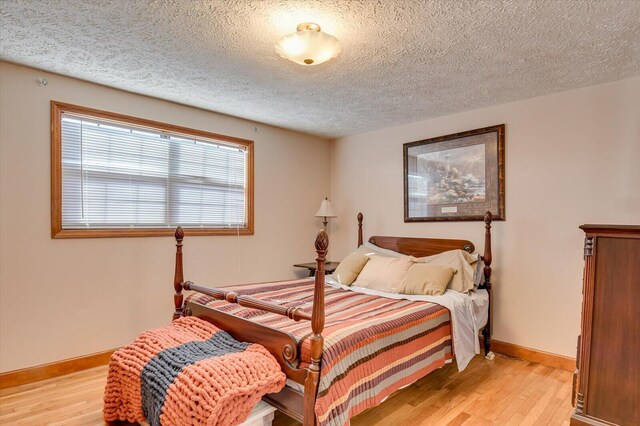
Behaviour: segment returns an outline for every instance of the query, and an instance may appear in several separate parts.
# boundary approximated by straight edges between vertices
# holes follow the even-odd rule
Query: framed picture
[[[404,222],[445,221],[469,221],[482,220],[486,211],[493,213],[493,220],[505,220],[504,131],[506,127],[502,124],[494,126],[428,139],[404,144]]]

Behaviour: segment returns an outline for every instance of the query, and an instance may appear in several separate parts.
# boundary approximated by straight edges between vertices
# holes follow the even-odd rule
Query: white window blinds
[[[187,228],[244,228],[247,224],[247,147],[229,142],[195,138],[127,124],[63,113],[61,122],[62,180],[62,229],[112,228],[117,229],[172,228],[179,225]]]

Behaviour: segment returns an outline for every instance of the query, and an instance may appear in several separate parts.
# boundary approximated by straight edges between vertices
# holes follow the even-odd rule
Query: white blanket
[[[404,299],[412,301],[419,301],[435,303],[447,308],[450,312],[452,325],[452,333],[455,356],[459,372],[463,371],[469,363],[475,354],[480,354],[478,331],[486,324],[488,316],[488,294],[486,290],[478,290],[467,295],[453,290],[446,290],[445,294],[438,296],[416,295],[395,294],[353,286],[346,286],[339,283],[329,275],[325,277],[327,285],[345,290],[383,297],[398,300]]]

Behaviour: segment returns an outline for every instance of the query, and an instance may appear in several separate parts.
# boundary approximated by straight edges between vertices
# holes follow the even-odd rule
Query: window
[[[56,102],[52,100],[52,237],[59,238],[171,235],[178,224],[192,235],[253,234],[253,142],[249,141]]]

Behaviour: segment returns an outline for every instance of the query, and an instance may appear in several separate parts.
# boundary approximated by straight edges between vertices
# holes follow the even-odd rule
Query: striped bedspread
[[[450,314],[446,308],[433,303],[391,299],[347,291],[325,286],[325,309],[324,348],[318,397],[315,410],[320,425],[347,425],[351,417],[377,405],[394,392],[444,365],[446,361],[453,358]],[[310,361],[310,344],[311,330],[309,321],[296,322],[286,317],[215,300],[208,296],[195,293],[187,299],[216,309],[291,333],[301,344],[301,356],[305,367]],[[300,280],[242,285],[226,287],[240,293],[288,306],[306,308],[310,313],[313,297],[313,277]]]

